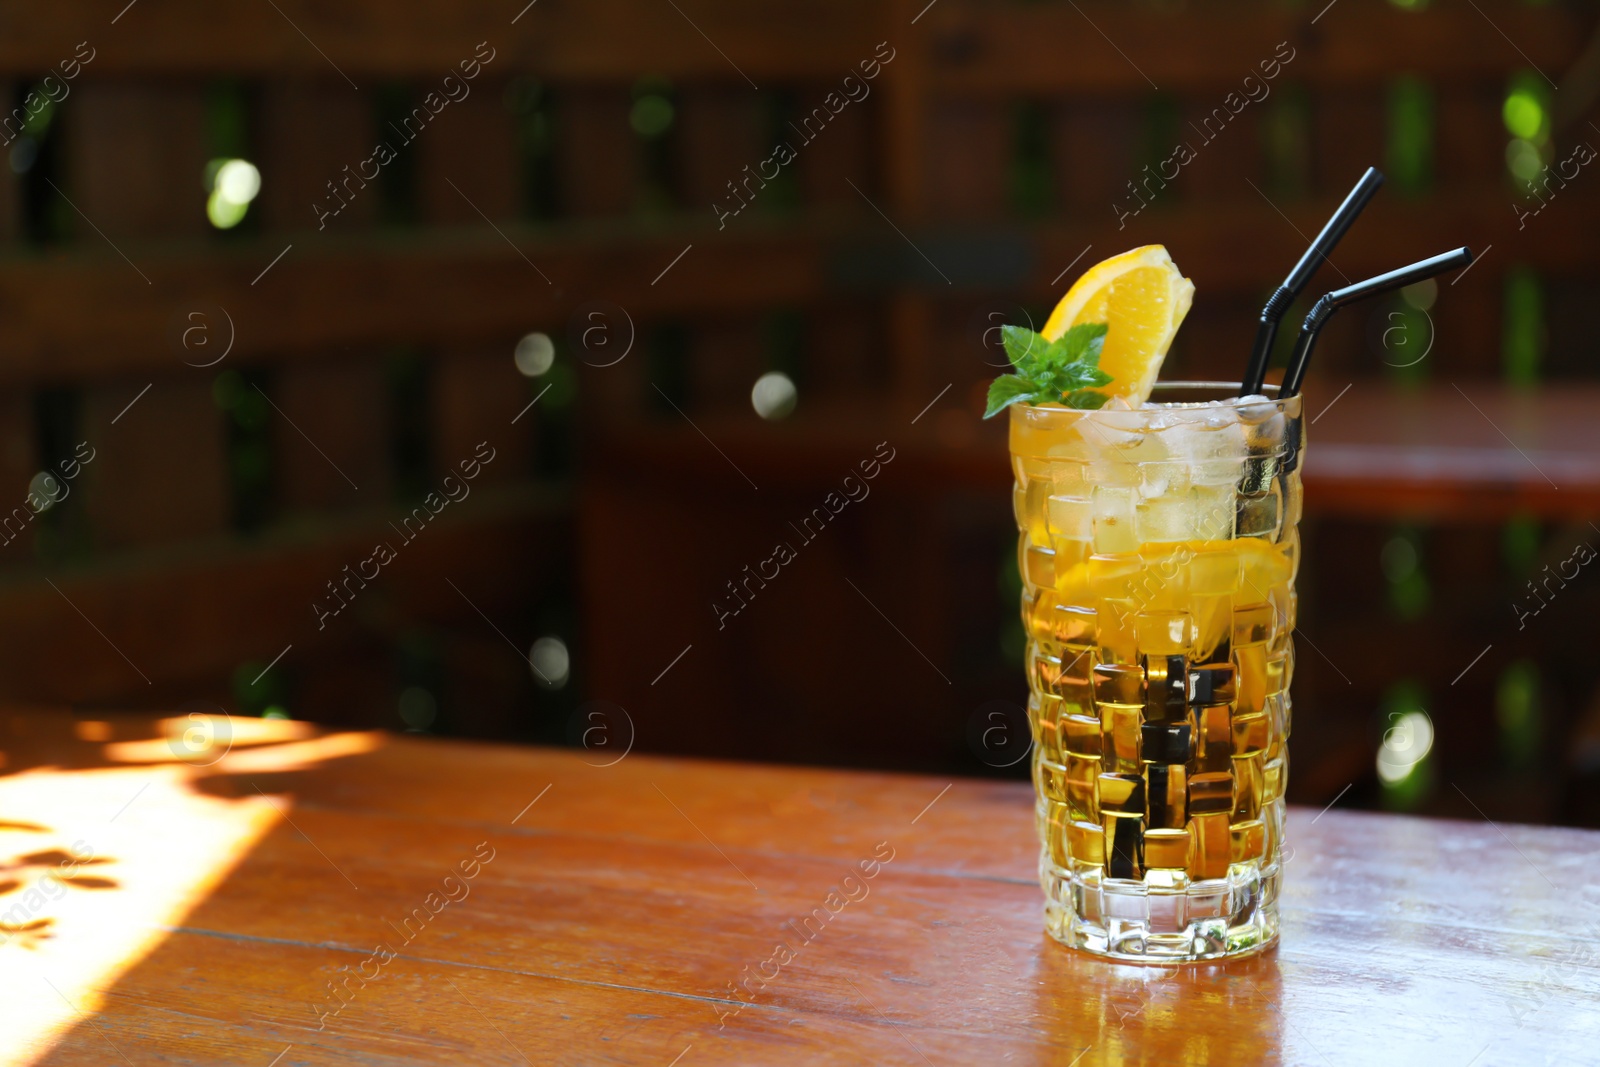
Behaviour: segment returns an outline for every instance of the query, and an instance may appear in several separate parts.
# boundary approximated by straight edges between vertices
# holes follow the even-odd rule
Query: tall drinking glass
[[[1232,397],[1236,384],[1175,382],[1157,386],[1149,405],[1137,409],[1088,411],[1019,405],[1009,409],[1027,646],[1033,762],[1047,931],[1066,945],[1117,959],[1164,962],[1232,957],[1260,950],[1277,939],[1293,649],[1303,431],[1300,397],[1247,401]]]

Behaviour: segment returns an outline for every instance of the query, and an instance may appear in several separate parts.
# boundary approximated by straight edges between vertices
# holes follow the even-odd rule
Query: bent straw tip
[[[1430,278],[1455,268],[1470,266],[1474,256],[1468,246],[1461,247],[1364,280],[1326,294],[1316,302],[1306,318],[1296,342],[1280,390],[1280,397],[1292,396],[1298,393],[1321,327],[1338,308],[1371,296]]]
[[[1382,172],[1372,165],[1365,171],[1262,309],[1254,342],[1241,383],[1241,396],[1260,392],[1279,322],[1321,264],[1329,255],[1371,200],[1385,180]]]

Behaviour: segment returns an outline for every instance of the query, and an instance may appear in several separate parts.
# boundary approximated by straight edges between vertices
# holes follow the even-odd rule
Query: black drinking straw
[[[1278,328],[1283,316],[1311,278],[1322,261],[1328,256],[1375,194],[1385,178],[1376,168],[1369,167],[1263,308],[1258,329],[1242,383],[1241,396],[1256,394],[1261,390]]]
[[[1456,268],[1464,268],[1472,263],[1473,255],[1467,247],[1462,247],[1330,292],[1318,300],[1306,317],[1295,344],[1278,396],[1282,398],[1293,396],[1299,392],[1315,342],[1322,327],[1338,308],[1367,297],[1406,286]]]

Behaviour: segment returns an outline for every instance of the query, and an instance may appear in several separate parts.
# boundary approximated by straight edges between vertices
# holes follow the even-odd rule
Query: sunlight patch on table
[[[219,774],[269,773],[299,769],[330,758],[370,751],[384,743],[380,733],[343,734],[233,750],[208,767],[171,760],[159,764],[75,770],[40,768],[0,779],[0,897],[0,1067],[31,1063],[46,1055],[61,1037],[100,1008],[117,980],[153,951],[281,819],[293,798],[250,792],[233,799],[196,791],[197,780]],[[156,741],[147,747],[120,750],[112,758],[156,758]],[[104,1040],[86,1026],[73,1042]],[[121,1059],[107,1046],[107,1063]]]

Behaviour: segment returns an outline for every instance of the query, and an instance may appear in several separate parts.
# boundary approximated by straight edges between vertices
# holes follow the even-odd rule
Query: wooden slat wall
[[[288,512],[340,512],[385,502],[393,495],[393,474],[388,444],[393,435],[383,362],[374,356],[355,359],[341,354],[322,357],[316,362],[280,368],[272,383],[272,394],[284,417],[273,419],[273,454],[278,464],[280,504]]]
[[[990,369],[972,347],[973,319],[992,306],[1048,308],[1067,270],[1143,242],[1165,242],[1203,294],[1174,358],[1186,373],[1227,375],[1249,334],[1252,309],[1364,164],[1386,160],[1388,95],[1401,72],[1431,86],[1435,102],[1434,184],[1413,200],[1388,190],[1334,258],[1350,278],[1464,242],[1495,249],[1433,311],[1450,374],[1497,377],[1506,272],[1526,264],[1553,284],[1594,275],[1600,200],[1581,180],[1563,193],[1561,222],[1516,230],[1499,107],[1511,75],[1532,65],[1559,78],[1595,30],[1592,12],[1495,0],[1406,12],[1382,0],[1343,0],[1334,8],[1245,0],[1189,5],[888,0],[660,5],[608,0],[579,4],[355,4],[201,5],[195,0],[143,0],[112,24],[101,6],[70,0],[44,20],[0,10],[0,83],[22,89],[88,39],[97,51],[59,112],[63,189],[117,247],[69,210],[72,238],[42,250],[23,243],[24,181],[0,176],[0,489],[12,493],[40,463],[33,417],[38,390],[64,387],[81,397],[80,433],[105,444],[82,484],[89,556],[47,564],[97,606],[129,594],[178,607],[203,580],[221,636],[180,657],[144,651],[145,668],[176,687],[216,680],[295,641],[307,657],[299,691],[328,695],[344,641],[374,655],[419,621],[482,622],[458,596],[416,599],[421,616],[370,608],[337,640],[294,630],[307,611],[229,610],[226,588],[267,552],[286,595],[308,602],[345,561],[280,533],[338,529],[352,546],[382,534],[403,478],[396,440],[425,441],[431,479],[488,439],[498,451],[458,537],[494,546],[475,589],[515,616],[515,641],[531,640],[542,595],[579,573],[588,691],[638,709],[661,696],[649,679],[692,640],[682,674],[710,693],[702,716],[667,705],[646,744],[770,756],[774,736],[811,754],[870,759],[876,743],[848,731],[849,712],[910,692],[930,731],[907,761],[960,766],[964,715],[1016,681],[998,652],[952,648],[978,617],[1003,627],[1011,606],[939,593],[938,574],[994,566],[1005,537],[1004,501],[950,496],[955,476],[989,460],[969,418]],[[806,513],[849,467],[853,427],[888,412],[882,433],[937,441],[945,460],[890,468],[880,494],[904,521],[839,528],[847,543],[812,551],[807,639],[794,639],[794,611],[748,612],[734,642],[709,629],[708,601],[785,519]],[[227,418],[211,395],[215,372],[182,367],[168,340],[172,316],[196,298],[227,309],[238,327],[227,368],[248,370],[274,400],[269,528],[247,535],[232,528]],[[800,412],[762,444],[762,469],[786,471],[787,485],[752,490],[731,457],[710,456],[710,487],[688,472],[642,487],[629,479],[637,429],[691,433],[656,390],[663,385],[705,435],[750,422],[749,387],[784,352],[799,352]],[[379,99],[431,89],[482,41],[495,50],[465,102],[450,104],[409,148],[413,222],[385,221],[397,168],[320,229],[312,205],[381,138]],[[796,206],[763,197],[720,229],[711,205],[771,151],[774,117],[814,107],[882,43],[895,57],[792,163]],[[245,234],[214,235],[203,217],[208,92],[231,78],[250,99],[250,151],[265,180]],[[511,366],[514,343],[534,329],[549,333],[580,380],[584,492],[575,518],[544,475],[563,416],[538,404],[511,423],[538,391]],[[1249,106],[1149,208],[1120,227],[1115,209],[1145,165],[1162,159],[1165,115],[1183,138],[1282,43],[1296,49],[1265,102]],[[821,663],[845,664],[836,745],[747,729],[736,711],[752,688]],[[19,657],[0,693],[112,700],[138,693],[120,660],[64,684],[46,659]],[[843,567],[953,678],[904,680],[927,664],[877,649],[871,627],[828,623],[870,609],[832,574]],[[1313,384],[1382,373],[1359,315],[1330,327]],[[1014,189],[1022,109],[1042,121],[1048,191],[1042,216],[1020,211]],[[547,122],[555,217],[528,204],[530,125],[509,106],[533,86]],[[1272,185],[1271,109],[1302,93],[1309,121],[1287,187]],[[20,543],[0,552],[0,614],[49,602]],[[664,85],[677,111],[671,128],[653,148],[629,124],[637,96]],[[420,411],[396,407],[395,367],[421,365],[430,395]],[[580,338],[603,302],[616,349],[584,352]],[[498,653],[470,642],[449,652],[481,680]],[[202,579],[184,556],[200,544],[230,563]],[[740,536],[698,537],[696,522],[730,522]],[[508,528],[553,549],[542,557],[515,549]],[[644,577],[627,564],[645,544],[657,555]],[[570,525],[584,536],[581,558],[569,565]],[[112,641],[139,645],[131,615]],[[348,677],[383,677],[383,670],[341,664]],[[446,557],[402,564],[424,577]],[[603,364],[632,337],[624,362]]]
[[[0,242],[10,243],[17,239],[21,222],[19,205],[20,197],[20,190],[16,181],[0,181]],[[0,97],[7,101],[15,99],[20,100],[25,88],[20,82],[7,77],[0,77]]]
[[[264,181],[257,205],[265,229],[277,233],[294,233],[317,228],[319,219],[311,205],[328,202],[326,183],[340,175],[343,168],[367,157],[376,139],[376,122],[370,104],[339,82],[330,82],[320,74],[314,78],[274,79],[261,84],[258,113],[259,150],[263,158],[275,161],[270,181]],[[377,197],[369,196],[358,198],[327,224],[337,226],[336,233],[350,235],[372,222]]]
[[[97,547],[109,550],[218,536],[227,526],[221,416],[212,400],[209,378],[169,365],[157,388],[154,384],[135,415],[112,426],[143,385],[125,376],[83,383],[83,439],[106,444],[86,471],[85,497]],[[199,181],[207,157],[202,139],[202,99],[197,89],[178,85],[87,82],[78,87],[67,129],[68,196],[82,216],[77,243],[87,244],[101,236],[110,244],[137,245],[156,240],[203,240],[206,222],[195,197],[174,196],[175,189],[204,190]],[[134,267],[124,280],[133,287],[149,289]],[[158,339],[126,340],[143,348],[156,348]]]
[[[557,157],[560,170],[563,207],[574,217],[624,215],[632,205],[638,180],[638,148],[628,126],[630,103],[628,91],[621,87],[593,87],[581,85],[562,91]]]
[[[643,71],[681,81],[739,81],[708,37],[758,84],[842,76],[881,40],[925,34],[937,48],[929,75],[940,88],[958,92],[1144,91],[1149,88],[1211,88],[1244,76],[1278,40],[1306,41],[1312,49],[1300,76],[1315,85],[1381,82],[1399,68],[1425,70],[1450,80],[1499,75],[1518,62],[1513,47],[1546,70],[1560,70],[1578,54],[1592,26],[1582,9],[1552,11],[1505,0],[1428,10],[1424,18],[1381,0],[1340,0],[1341,17],[1320,19],[1300,5],[1252,0],[1224,0],[1176,11],[1108,0],[1031,4],[939,3],[908,30],[925,3],[785,0],[757,6],[728,2],[697,4],[692,24],[674,12],[617,0],[533,8],[513,26],[505,3],[471,0],[444,8],[399,7],[376,0],[355,0],[333,15],[308,0],[281,5],[286,18],[267,7],[216,8],[203,0],[142,0],[113,30],[102,7],[84,2],[59,4],[48,21],[14,9],[0,15],[0,70],[35,75],[67,57],[78,40],[108,41],[90,69],[103,73],[247,76],[334,75],[296,26],[356,79],[442,74],[486,38],[515,66],[555,81],[632,83]],[[1137,58],[1137,69],[1112,47],[1100,47],[1085,16]],[[1063,41],[1073,46],[1072,62],[1062,62]]]

